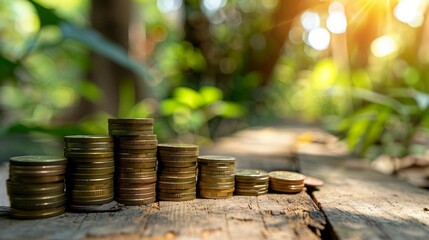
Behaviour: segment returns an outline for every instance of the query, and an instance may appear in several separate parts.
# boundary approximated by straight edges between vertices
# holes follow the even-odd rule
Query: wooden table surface
[[[334,239],[426,239],[429,235],[429,193],[387,176],[372,172],[361,160],[355,160],[343,155],[337,148],[323,142],[318,143],[303,137],[302,132],[319,131],[306,127],[276,127],[256,128],[242,131],[232,136],[218,140],[214,145],[204,149],[202,153],[234,156],[238,157],[237,168],[255,168],[269,171],[274,170],[299,170],[306,174],[310,174],[325,180],[326,185],[315,191],[309,191],[296,194],[279,194],[271,193],[257,197],[237,196],[227,199],[200,199],[184,202],[171,202],[163,201],[141,206],[125,207],[122,211],[106,213],[67,213],[53,218],[37,220],[16,220],[0,215],[0,239]],[[4,182],[7,177],[7,166],[0,166],[0,205],[8,205]]]

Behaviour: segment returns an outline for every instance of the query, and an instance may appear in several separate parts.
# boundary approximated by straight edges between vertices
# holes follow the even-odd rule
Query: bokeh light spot
[[[317,28],[310,31],[308,37],[308,42],[310,46],[319,51],[327,49],[330,43],[330,35],[328,31],[324,28]]]

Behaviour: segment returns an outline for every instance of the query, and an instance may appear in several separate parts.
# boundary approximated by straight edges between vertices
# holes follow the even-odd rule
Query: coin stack
[[[65,212],[66,198],[64,190],[65,188],[64,181],[66,170],[66,165],[67,161],[64,157],[38,155],[34,156],[22,156],[10,158],[10,163],[9,172],[10,178],[6,183],[11,206],[11,217],[21,219],[28,219],[45,218],[59,215]]]
[[[198,146],[190,144],[158,144],[158,173],[157,192],[159,200],[170,201],[181,201],[192,200],[196,198],[196,181],[197,159],[199,152]]]
[[[68,206],[70,210],[80,211],[81,208],[85,208],[85,206],[100,205],[108,203],[113,200],[114,190],[113,178],[115,169],[114,165],[113,140],[110,136],[98,135],[73,135],[64,137],[65,145],[65,155],[68,159],[68,168],[66,184],[66,189],[68,201]]]
[[[268,193],[269,184],[269,180],[268,173],[264,171],[252,169],[244,169],[235,171],[235,190],[234,194],[237,195],[256,196]]]
[[[207,155],[209,156],[198,156],[198,178],[199,196],[203,198],[211,198],[215,199],[226,198],[232,197],[233,195],[235,184],[235,166],[236,158],[228,156]]]
[[[126,205],[139,205],[151,203],[156,200],[157,160],[156,155],[158,142],[157,137],[153,132],[154,122],[152,118],[137,118],[133,119],[108,119],[109,130],[109,134],[114,136],[115,146],[116,173],[115,180],[115,200]]]
[[[305,176],[301,174],[295,172],[283,171],[274,171],[269,173],[269,177],[270,181],[269,185],[271,190],[278,192],[287,193],[297,193],[301,192],[304,188],[304,182]]]

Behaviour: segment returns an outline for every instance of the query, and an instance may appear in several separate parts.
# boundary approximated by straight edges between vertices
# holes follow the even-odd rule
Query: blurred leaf
[[[0,55],[0,81],[6,80],[4,79],[10,77],[14,74],[13,73],[14,69],[17,67],[17,63],[11,61]]]
[[[209,86],[205,86],[200,89],[200,93],[204,99],[206,105],[209,105],[217,101],[218,101],[222,100],[223,96],[223,95],[222,91],[218,88]]]
[[[189,120],[189,124],[192,129],[196,130],[200,128],[205,124],[206,120],[206,118],[203,112],[201,111],[193,111],[191,115]]]
[[[379,108],[377,112],[374,112],[374,118],[366,132],[364,132],[365,136],[360,150],[360,154],[362,155],[366,153],[369,148],[373,145],[380,139],[391,114],[392,110],[388,108],[382,107],[383,108]]]
[[[85,45],[92,50],[106,57],[120,65],[132,71],[142,77],[146,82],[153,79],[151,75],[147,69],[140,63],[135,60],[131,59],[126,51],[116,44],[108,40],[101,35],[97,32],[91,29],[87,28],[82,28],[76,27],[71,24],[65,22],[60,25],[60,29],[62,30],[64,38],[67,38],[75,40]]]
[[[23,134],[27,134],[33,132],[39,132],[46,133],[51,135],[58,136],[62,137],[67,135],[82,134],[86,134],[87,132],[79,126],[35,126],[22,124],[18,123],[7,128],[3,133],[4,134],[18,133]]]
[[[151,114],[151,110],[149,106],[143,101],[142,101],[133,106],[133,107],[127,115],[128,118],[138,118],[147,117]]]
[[[231,102],[223,102],[216,106],[216,113],[220,116],[227,118],[237,118],[242,117],[245,115],[246,111],[246,109],[241,105],[237,103]]]
[[[181,103],[193,109],[196,109],[204,104],[204,100],[201,94],[194,90],[190,88],[183,87],[180,87],[176,88],[173,94],[174,97],[176,101]]]
[[[401,114],[406,115],[410,114],[409,113],[407,109],[402,103],[391,97],[367,90],[355,88],[352,92],[354,97],[362,99],[370,102],[375,103],[386,106]]]
[[[350,149],[355,149],[362,138],[362,136],[366,131],[370,123],[370,119],[369,117],[367,118],[361,118],[353,122],[353,126],[352,124],[348,132],[346,140],[348,145]]]
[[[32,0],[28,0],[34,7],[40,20],[40,23],[41,27],[47,26],[50,25],[54,25],[59,26],[64,20],[57,15],[56,14],[53,9],[49,9]]]
[[[160,106],[160,110],[163,115],[172,115],[178,108],[183,107],[183,105],[179,103],[174,99],[166,99],[162,101]]]
[[[82,96],[83,97],[91,102],[96,102],[100,100],[102,96],[103,93],[97,85],[89,81],[82,81],[80,88],[80,93]]]

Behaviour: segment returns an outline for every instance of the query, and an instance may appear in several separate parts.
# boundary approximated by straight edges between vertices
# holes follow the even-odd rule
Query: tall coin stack
[[[65,188],[64,181],[66,170],[66,165],[67,161],[64,157],[37,155],[35,156],[22,156],[10,158],[10,164],[9,169],[10,177],[7,181],[7,189],[11,205],[11,217],[21,219],[28,219],[45,218],[59,215],[65,212],[66,198],[64,190]]]
[[[297,193],[301,192],[304,188],[304,182],[305,176],[301,174],[295,172],[283,171],[274,171],[269,173],[270,182],[269,183],[270,189],[277,192],[288,193]]]
[[[214,198],[212,199],[228,198],[233,196],[235,185],[235,166],[236,158],[227,156],[208,155],[210,156],[198,156],[198,178],[199,196],[203,198]]]
[[[139,205],[151,203],[156,200],[157,160],[156,155],[158,142],[157,137],[153,132],[154,126],[154,121],[150,118],[137,118],[133,119],[109,119],[108,122],[110,135],[114,136],[115,146],[116,174],[115,179],[115,200],[126,205]]]
[[[256,196],[268,193],[269,183],[269,177],[267,172],[259,170],[251,169],[244,169],[235,171],[235,190],[234,195]]]
[[[115,169],[114,165],[113,140],[110,136],[98,135],[73,135],[64,137],[65,145],[65,155],[68,159],[68,170],[66,184],[66,189],[69,209],[79,211],[87,206],[107,204],[112,201],[114,196],[114,189],[113,178]]]
[[[181,201],[192,200],[196,198],[196,181],[197,159],[199,152],[198,146],[190,144],[158,144],[158,173],[157,192],[159,200],[170,201]]]

